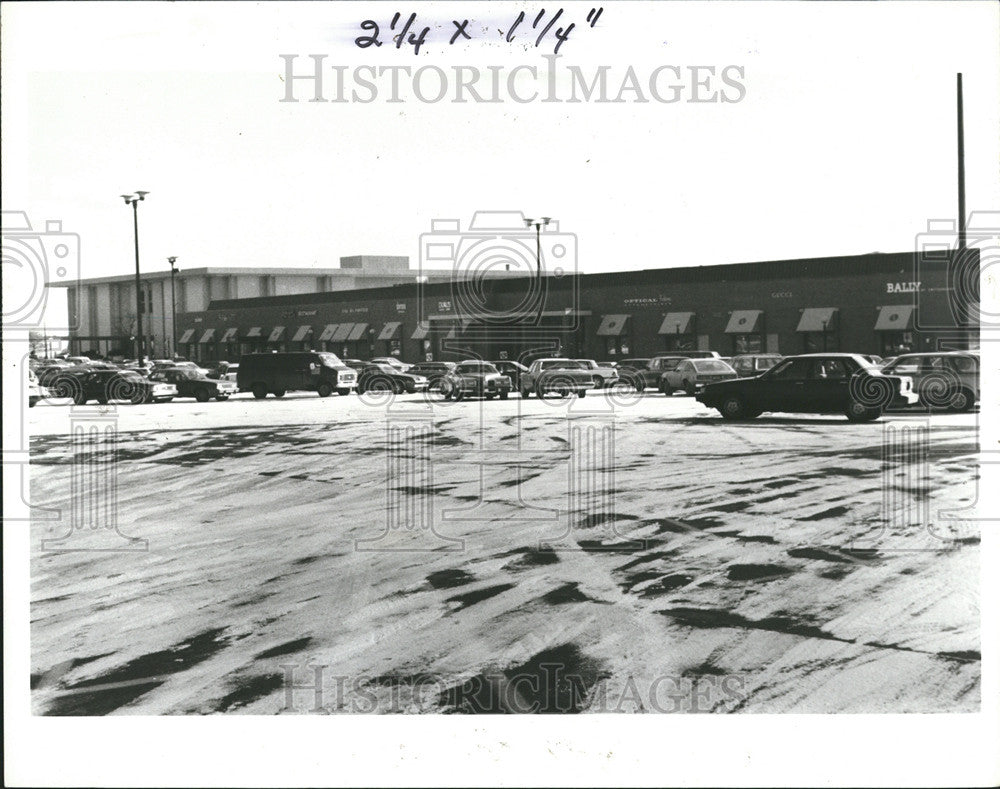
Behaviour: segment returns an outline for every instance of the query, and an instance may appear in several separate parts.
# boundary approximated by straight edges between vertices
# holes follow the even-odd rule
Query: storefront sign
[[[300,310],[296,313],[299,317],[314,316],[317,314],[317,310]]]
[[[886,293],[907,293],[916,292],[921,290],[921,281],[912,281],[906,282],[886,283]]]
[[[361,307],[343,308],[341,310],[341,314],[350,314],[367,313],[369,307],[365,306]]]
[[[438,310],[441,312],[448,312],[452,310],[452,305],[451,301],[438,301]]]
[[[793,298],[793,293],[788,291],[777,291],[771,293],[771,298]]]
[[[623,300],[623,306],[632,307],[648,305],[653,305],[670,304],[673,300],[669,297],[661,295],[655,297],[647,297],[629,298]]]
[[[404,303],[397,303],[396,306],[396,310],[401,313],[406,311],[406,304]]]

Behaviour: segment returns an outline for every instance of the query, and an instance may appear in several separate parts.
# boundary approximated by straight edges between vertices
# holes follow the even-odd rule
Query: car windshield
[[[719,360],[705,359],[703,360],[694,360],[692,363],[699,372],[731,372],[730,366]]]
[[[384,363],[378,363],[374,365],[374,366],[384,372],[392,374],[398,374],[398,370],[392,366]]]
[[[920,368],[920,358],[901,358],[893,361],[886,365],[882,368],[883,372],[889,373],[908,374],[915,374],[919,372]]]
[[[120,377],[127,380],[142,380],[142,376],[136,372],[127,370],[120,372]]]
[[[871,371],[875,371],[879,370],[879,367],[867,358],[863,357],[856,357],[858,363],[861,368],[867,370]]]
[[[595,360],[576,360],[578,364],[582,367],[586,369],[597,369],[598,366]]]
[[[542,362],[542,369],[577,370],[584,369],[582,365],[574,361],[568,360],[554,360],[552,361]]]
[[[195,380],[200,378],[200,374],[195,370],[186,368],[184,369],[180,369],[176,371],[177,377],[189,380]]]
[[[781,357],[763,357],[756,360],[756,368],[759,370],[768,370],[775,366],[781,359]]]
[[[328,352],[323,352],[318,355],[325,367],[338,367],[343,366],[343,362],[335,354]],[[239,365],[234,365],[229,368],[236,367]]]
[[[463,373],[498,373],[497,369],[491,364],[487,362],[469,362],[460,364],[456,369],[456,372]]]

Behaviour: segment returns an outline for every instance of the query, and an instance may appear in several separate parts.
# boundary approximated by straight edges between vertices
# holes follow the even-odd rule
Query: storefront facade
[[[947,261],[933,267],[909,253],[903,253],[570,276],[496,280],[472,288],[464,283],[412,284],[366,290],[215,301],[207,311],[179,314],[179,352],[198,361],[236,360],[240,354],[259,351],[328,350],[344,358],[367,359],[377,356],[396,356],[404,360],[453,360],[473,356],[516,359],[550,354],[612,361],[632,357],[648,357],[676,350],[713,350],[726,357],[739,353],[842,351],[890,355],[905,351],[977,344],[978,331],[955,313],[956,292]]]

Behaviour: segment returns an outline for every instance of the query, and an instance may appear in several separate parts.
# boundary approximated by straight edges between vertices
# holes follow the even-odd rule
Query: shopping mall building
[[[602,360],[649,356],[674,350],[713,350],[725,356],[756,351],[789,354],[826,350],[890,355],[907,350],[978,346],[978,254],[967,255],[960,266],[951,252],[926,257],[910,252],[601,273],[468,279],[455,276],[446,281],[408,281],[380,287],[295,294],[213,299],[206,307],[177,314],[178,352],[197,361],[236,360],[244,352],[325,349],[348,359],[395,355],[406,361],[467,358],[512,359],[553,354]]]

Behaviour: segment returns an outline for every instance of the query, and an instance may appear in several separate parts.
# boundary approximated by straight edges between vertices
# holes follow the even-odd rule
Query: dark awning
[[[282,338],[284,334],[285,328],[284,326],[274,326],[268,338],[268,342],[274,343],[275,342],[279,342]]]
[[[759,310],[737,310],[732,313],[724,333],[730,333],[747,334],[760,332],[760,324],[763,311]]]
[[[695,313],[691,312],[675,312],[666,314],[658,332],[660,335],[671,334],[687,334],[692,332],[692,325]]]
[[[178,344],[182,344],[190,342],[192,337],[195,333],[195,329],[191,328],[186,330],[182,335],[178,341]]]
[[[879,308],[879,314],[875,326],[875,331],[907,331],[912,330],[914,305],[904,305],[902,306],[883,306]]]
[[[396,338],[401,322],[387,322],[384,326],[379,335],[377,340],[384,341],[391,340]]]
[[[255,326],[250,328],[246,335],[246,339],[260,338],[262,335],[262,327]]]
[[[362,338],[368,327],[368,323],[358,323],[353,326],[347,339],[349,341],[356,341]]]
[[[215,328],[209,328],[204,331],[198,343],[201,344],[212,342],[214,339]]]
[[[807,308],[803,310],[796,332],[821,332],[830,331],[836,328],[836,322],[838,314],[838,308]]]
[[[318,339],[321,342],[325,342],[331,340],[338,327],[338,324],[327,324]]]
[[[306,338],[312,330],[311,325],[300,325],[292,339],[293,342],[300,342],[305,341]]]
[[[627,314],[612,314],[603,316],[602,321],[597,331],[597,336],[617,336],[621,335],[630,316]]]
[[[238,328],[236,327],[230,327],[226,329],[226,331],[219,342],[226,343],[235,341]]]
[[[335,342],[340,342],[346,340],[354,325],[353,323],[343,323],[338,325],[330,339]]]
[[[423,321],[418,323],[411,337],[413,339],[422,340],[427,336],[430,330],[429,322]]]

